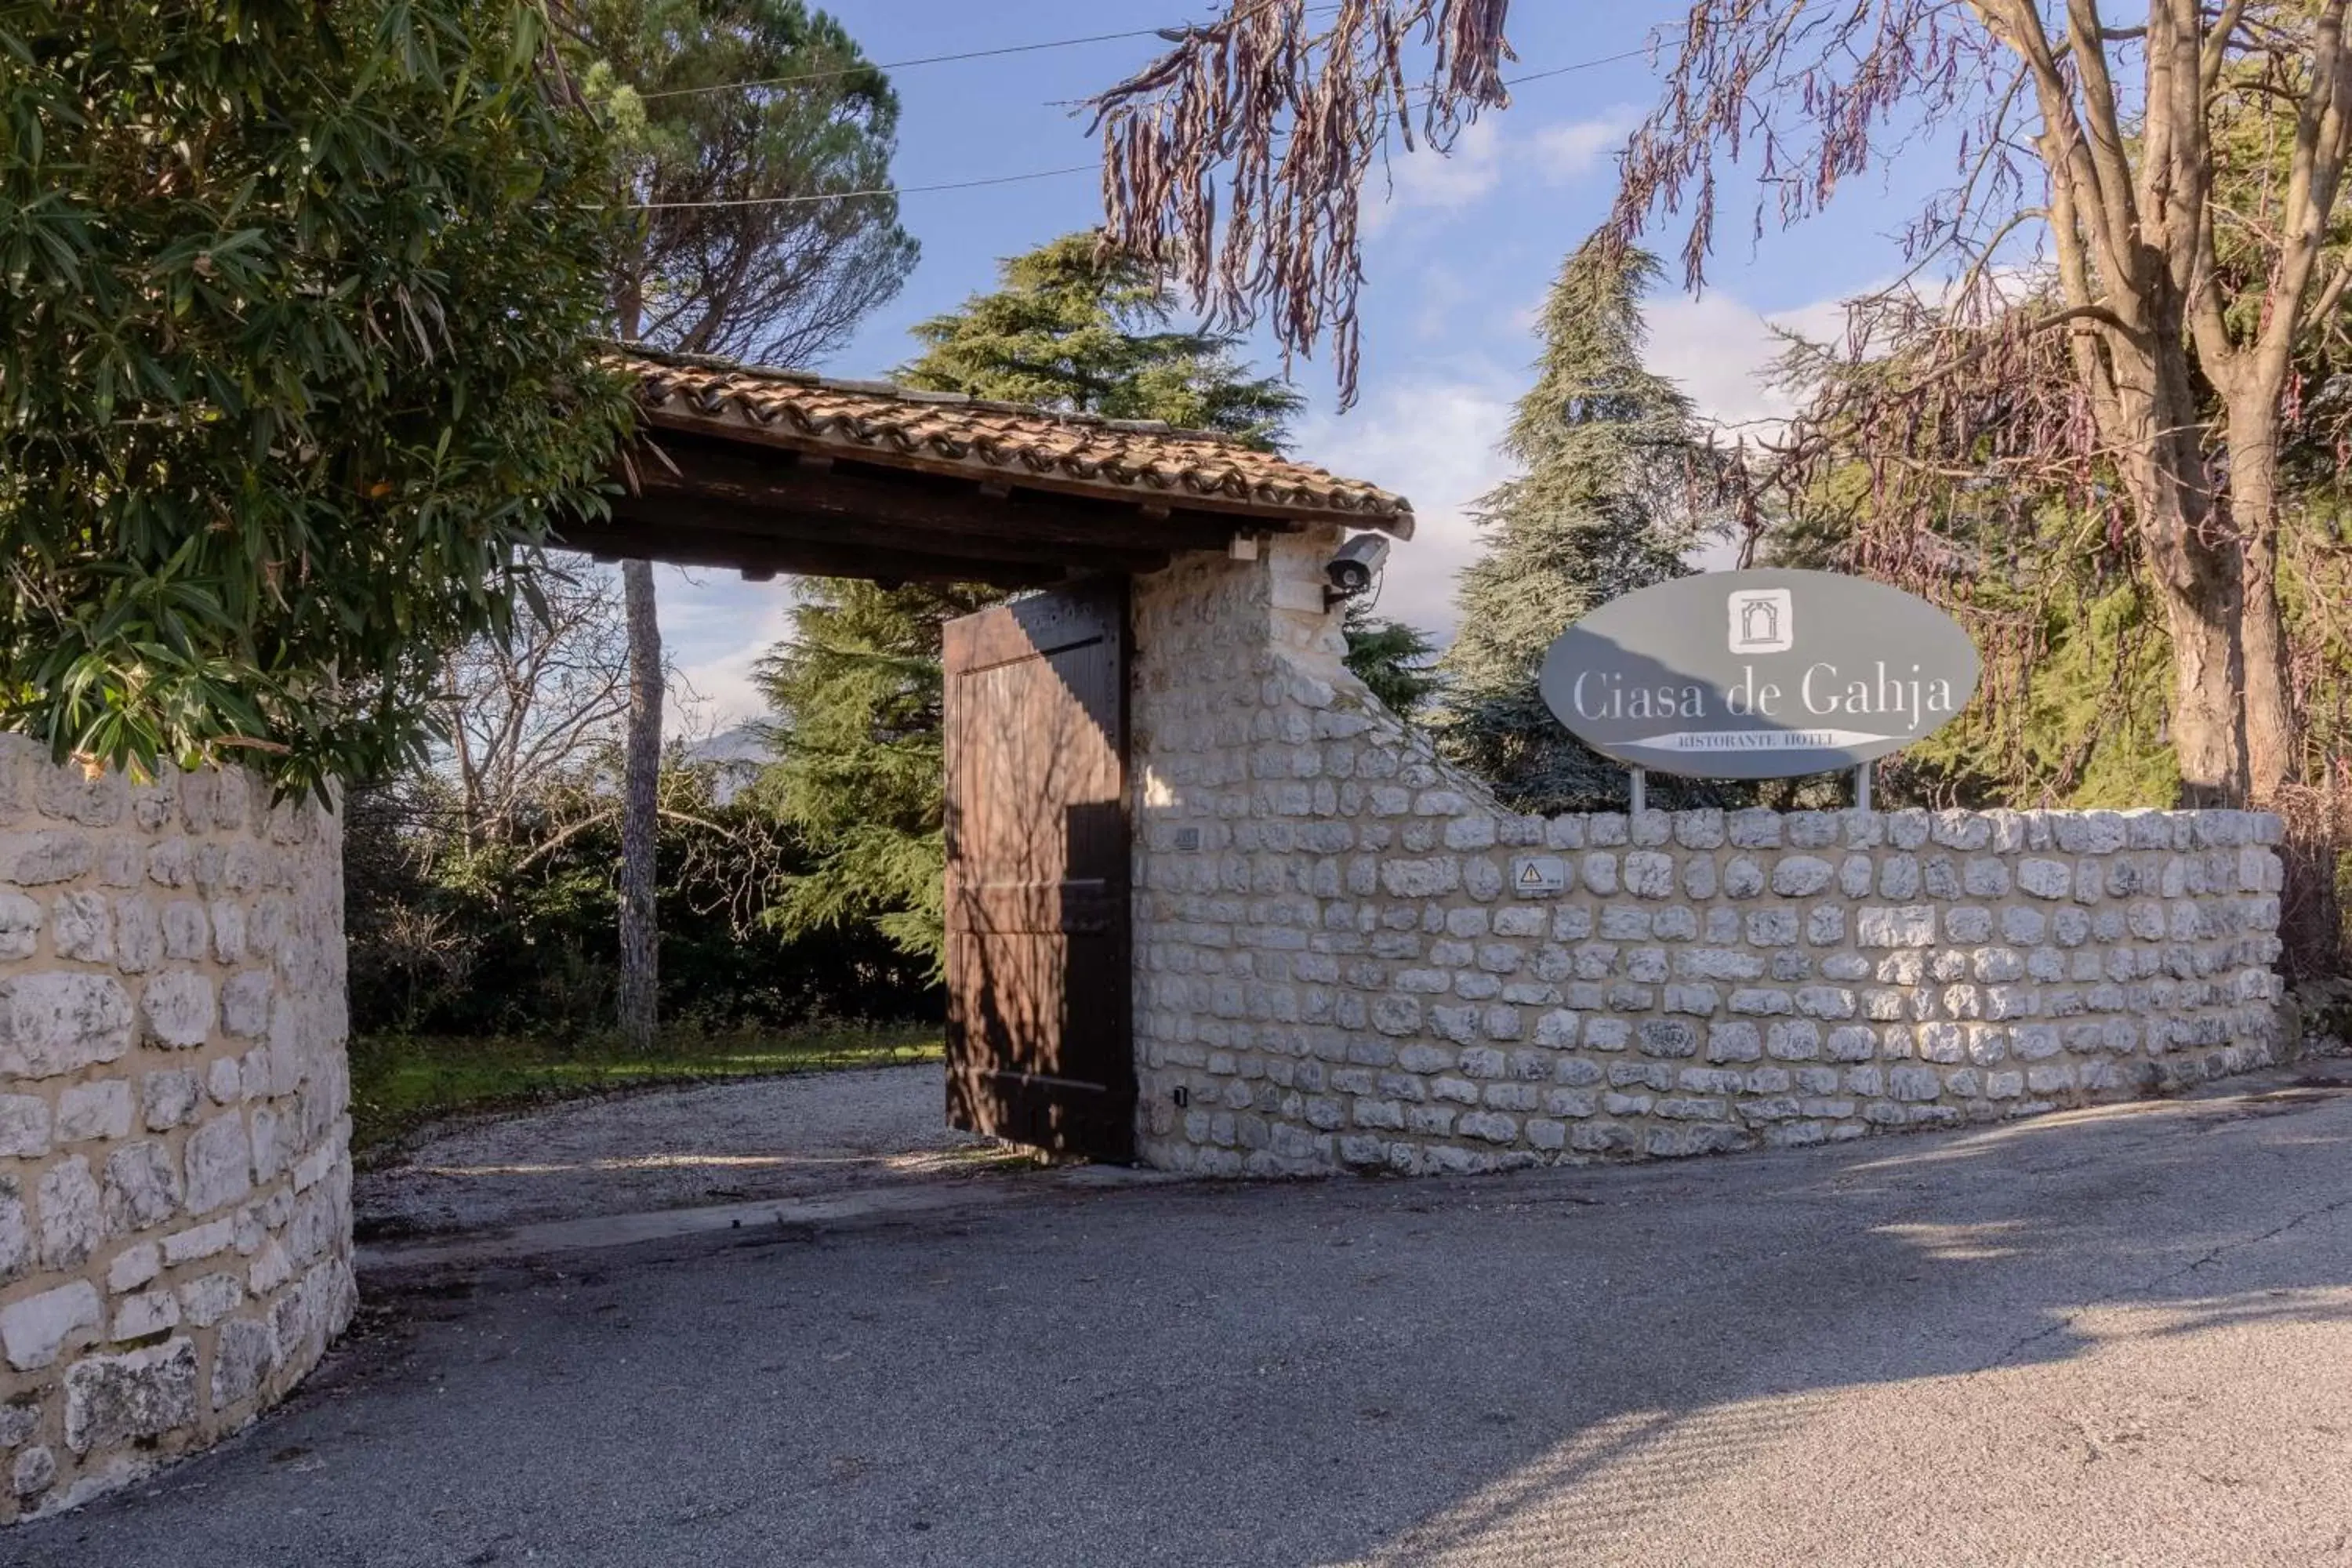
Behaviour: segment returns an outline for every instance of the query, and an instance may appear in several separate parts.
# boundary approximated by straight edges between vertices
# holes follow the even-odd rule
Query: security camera
[[[1327,603],[1358,595],[1369,588],[1372,579],[1384,564],[1391,548],[1389,540],[1369,531],[1348,540],[1327,563],[1324,571],[1330,585],[1326,594]]]

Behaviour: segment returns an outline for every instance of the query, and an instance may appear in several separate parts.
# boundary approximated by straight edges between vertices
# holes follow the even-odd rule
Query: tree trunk
[[[2278,531],[2276,458],[2279,418],[2275,394],[2230,403],[2228,428],[2231,510],[2241,558],[2245,720],[2250,796],[2256,802],[2268,801],[2297,774],[2297,746],[2277,589]]]
[[[629,637],[630,697],[624,764],[624,802],[620,883],[620,964],[618,1008],[621,1029],[631,1046],[644,1050],[653,1046],[657,1022],[658,937],[656,845],[664,672],[653,575],[649,562],[632,560],[622,563]]]
[[[2235,807],[2244,804],[2247,776],[2243,702],[2241,578],[2238,551],[2213,514],[2213,493],[2201,449],[2201,434],[2183,362],[2178,367],[2157,363],[2141,385],[2171,389],[2175,395],[2137,398],[2139,447],[2123,464],[2124,476],[2134,495],[2146,550],[2171,638],[2175,679],[2169,727],[2180,778],[2180,805],[2190,807]]]

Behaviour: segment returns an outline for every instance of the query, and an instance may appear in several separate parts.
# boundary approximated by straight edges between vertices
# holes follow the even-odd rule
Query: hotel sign
[[[1952,618],[1925,601],[1883,584],[1835,574],[1778,569],[1696,574],[1652,586],[1612,601],[1568,630],[1550,647],[1541,672],[1540,691],[1553,712],[1587,744],[1628,766],[1700,777],[1755,778],[1790,776],[1843,769],[1893,752],[1932,733],[1965,708],[1979,679],[1979,658],[1968,635]]]

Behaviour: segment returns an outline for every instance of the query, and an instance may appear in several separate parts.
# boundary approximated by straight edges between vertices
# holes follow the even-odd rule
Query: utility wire
[[[777,196],[626,204],[626,210],[650,211],[780,205],[994,186],[1099,171],[1098,161],[1082,164],[1016,174],[921,184]],[[1646,56],[1652,51],[1648,45],[1630,50],[1505,79],[1502,85],[1511,87]]]
[[[887,71],[942,63],[988,58],[1150,37],[1174,41],[1194,25],[1178,24],[1169,26],[1147,27],[897,60],[825,68],[751,80],[641,92],[638,98],[648,100],[834,79],[870,71]],[[1338,3],[1307,6],[1303,14],[1312,15],[1340,10]],[[1281,0],[1264,0],[1263,4],[1229,20],[1236,20],[1272,7]]]
[[[877,196],[888,196],[1007,184],[1097,171],[1098,161],[1082,164],[1016,174],[908,186],[897,186],[780,196],[626,204],[626,210],[651,211],[693,208],[720,208],[790,205]]]

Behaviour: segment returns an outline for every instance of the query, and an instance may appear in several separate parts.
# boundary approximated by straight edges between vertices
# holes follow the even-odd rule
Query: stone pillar
[[[291,1389],[352,1314],[341,832],[334,814],[315,805],[271,804],[267,786],[238,772],[172,773],[148,785],[53,765],[23,737],[0,737],[0,1521],[69,1507],[237,1429]]]
[[[1217,1174],[1279,1174],[1345,1168],[1460,1173],[1620,1155],[1666,1155],[1832,1142],[1881,1131],[1983,1121],[2169,1088],[2269,1063],[2275,1055],[2281,827],[2274,816],[2238,812],[1655,812],[1539,818],[1511,814],[1386,710],[1345,670],[1339,615],[1323,610],[1320,569],[1339,534],[1279,539],[1255,563],[1193,557],[1138,582],[1133,717],[1139,1146],[1148,1163]],[[1565,875],[1559,893],[1518,897],[1513,866],[1535,855]]]

